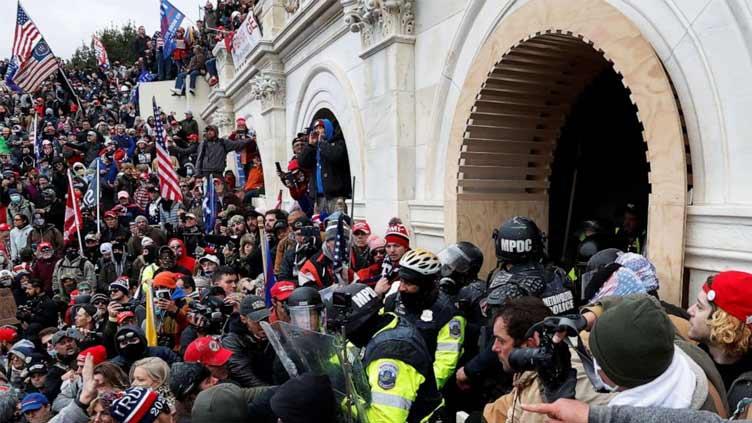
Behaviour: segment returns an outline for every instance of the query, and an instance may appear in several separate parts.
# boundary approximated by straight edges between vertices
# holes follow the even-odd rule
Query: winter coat
[[[181,129],[186,135],[194,134],[199,135],[199,129],[197,121],[194,119],[185,119],[179,122]],[[203,61],[201,65],[203,66]]]
[[[157,357],[162,359],[170,366],[176,362],[182,361],[180,357],[169,348],[159,346],[155,347],[148,347],[144,332],[138,327],[130,325],[126,325],[118,329],[115,336],[117,339],[118,334],[126,329],[135,332],[145,347],[143,354],[135,360],[129,359],[121,354],[119,344],[115,343],[115,348],[118,354],[109,361],[119,366],[127,373],[130,371],[131,367],[138,359],[146,357]]]
[[[340,197],[350,198],[352,193],[350,169],[346,144],[343,138],[334,138],[334,129],[332,123],[327,119],[323,119],[325,130],[325,136],[315,145],[306,144],[298,157],[300,167],[311,174],[309,192],[314,195],[322,195],[329,199]],[[318,180],[319,167],[323,192],[318,189]]]
[[[32,217],[34,213],[35,209],[34,205],[28,199],[22,198],[20,203],[18,204],[9,203],[6,210],[6,220],[10,225],[13,221],[13,217],[17,214],[22,214],[26,216],[28,220],[28,222],[32,222]]]
[[[547,420],[545,415],[530,413],[522,410],[521,405],[545,403],[542,394],[542,389],[537,372],[530,371],[515,375],[514,386],[512,392],[499,398],[494,402],[486,405],[483,411],[483,418],[486,423],[513,423],[524,422],[541,423]],[[606,405],[612,398],[614,394],[600,394],[596,392],[586,374],[578,355],[572,350],[572,367],[577,371],[576,392],[575,398],[590,405]]]
[[[42,242],[49,242],[55,251],[62,251],[64,245],[63,242],[63,236],[59,229],[58,229],[52,224],[48,224],[41,228],[36,228],[32,226],[32,230],[29,234],[28,239],[28,244],[32,249],[36,250],[36,247]]]
[[[107,292],[111,283],[121,276],[130,276],[131,268],[131,263],[124,254],[120,263],[116,263],[114,256],[109,260],[102,259],[98,267],[99,269],[97,279],[96,291],[100,292]]]
[[[272,371],[275,354],[273,349],[269,342],[256,340],[252,336],[239,321],[230,321],[230,332],[223,337],[221,341],[223,346],[233,352],[228,362],[228,367],[232,379],[244,387],[250,387],[267,386],[273,384]]]
[[[60,293],[67,297],[63,291],[60,281],[69,274],[78,282],[87,281],[92,287],[96,287],[96,277],[95,266],[84,257],[79,256],[74,259],[70,260],[66,257],[59,260],[55,265],[52,280],[52,290]]]
[[[226,157],[228,152],[233,151],[237,151],[253,141],[249,139],[234,141],[218,138],[212,141],[202,140],[198,146],[198,154],[195,167],[198,176],[208,176],[212,174],[217,177],[221,176],[226,166]]]
[[[49,259],[39,259],[35,260],[32,266],[32,271],[31,278],[40,280],[43,284],[45,293],[52,294],[52,282],[55,266],[58,260],[57,258],[53,256]]]
[[[10,258],[14,261],[19,258],[21,250],[29,246],[28,242],[30,234],[32,230],[32,225],[28,225],[21,229],[14,227],[10,232],[10,240],[11,254]]]

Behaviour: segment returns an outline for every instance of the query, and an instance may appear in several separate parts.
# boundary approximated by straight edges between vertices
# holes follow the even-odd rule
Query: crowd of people
[[[346,144],[334,122],[319,118],[293,138],[290,162],[275,172],[289,190],[291,202],[266,210],[257,209],[257,197],[267,197],[255,133],[241,117],[226,138],[211,124],[201,133],[192,113],[152,115],[137,108],[130,92],[145,68],[162,79],[178,76],[175,95],[185,95],[185,81],[205,72],[216,83],[210,48],[251,11],[253,1],[206,3],[204,20],[177,45],[183,52],[162,63],[159,33],[149,38],[140,27],[134,46],[139,62],[91,73],[69,69],[72,93],[64,81],[48,80],[35,96],[3,92],[0,101],[0,314],[0,422],[56,423],[247,422],[541,422],[547,420],[571,422],[713,422],[746,416],[752,396],[752,274],[731,270],[711,275],[693,295],[698,299],[686,310],[659,299],[661,281],[646,255],[645,225],[639,207],[627,205],[616,229],[595,220],[584,222],[564,263],[554,263],[546,254],[545,238],[535,221],[513,216],[494,231],[495,257],[487,257],[477,245],[462,240],[435,252],[416,247],[408,225],[395,216],[383,232],[352,216],[352,190]],[[159,118],[163,123],[164,137],[183,199],[165,199],[155,148]],[[82,213],[74,235],[64,233],[66,205],[71,192]],[[227,170],[228,153],[239,164]]]

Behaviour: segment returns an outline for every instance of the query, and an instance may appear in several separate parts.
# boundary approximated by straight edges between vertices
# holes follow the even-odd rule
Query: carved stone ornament
[[[232,129],[233,121],[233,115],[230,113],[219,111],[213,113],[211,119],[211,124],[216,125],[222,134],[226,133],[228,128]]]
[[[366,49],[375,43],[395,35],[414,36],[415,19],[414,10],[416,0],[341,0],[344,11],[344,21],[351,32],[360,32],[363,46]]]
[[[263,109],[274,107],[281,107],[284,105],[285,93],[285,81],[284,76],[272,74],[264,72],[261,72],[255,76],[251,82],[251,87],[250,94],[253,99],[260,101]]]
[[[300,0],[285,0],[285,2],[284,7],[287,13],[291,15],[295,13],[296,13],[300,6]]]

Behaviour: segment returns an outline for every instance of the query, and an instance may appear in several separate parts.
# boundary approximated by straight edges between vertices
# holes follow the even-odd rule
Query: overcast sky
[[[132,20],[136,26],[144,25],[148,35],[159,29],[159,12],[160,0],[22,0],[22,4],[45,38],[55,55],[68,59],[82,42],[91,43],[91,34],[113,23],[118,25]],[[10,55],[15,25],[17,0],[0,0],[0,57],[5,58]],[[171,3],[188,16],[183,22],[183,26],[189,25],[188,19],[195,21],[199,13],[199,4],[204,5],[206,0],[171,0]]]

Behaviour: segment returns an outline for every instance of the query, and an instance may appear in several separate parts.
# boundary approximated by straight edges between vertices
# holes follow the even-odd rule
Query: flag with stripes
[[[96,35],[92,35],[92,43],[97,61],[99,67],[105,68],[109,68],[110,65],[107,53],[104,45],[101,41]]]
[[[64,240],[66,244],[74,242],[82,220],[81,212],[78,200],[74,188],[70,170],[67,171],[68,184],[68,190],[66,200],[66,204],[64,224]],[[80,242],[78,247],[82,248]]]
[[[155,98],[153,96],[153,106],[155,126],[155,132],[157,156],[157,171],[160,188],[160,194],[163,199],[178,201],[182,201],[183,197],[179,185],[179,178],[173,166],[171,158],[165,143],[164,130],[160,111],[157,105]]]
[[[22,62],[29,57],[34,47],[42,38],[41,34],[31,19],[26,13],[22,6],[18,2],[17,11],[17,18],[12,49],[12,56],[17,56],[20,60]]]
[[[12,55],[6,74],[6,84],[15,91],[35,92],[44,80],[56,72],[58,68],[58,63],[51,50],[36,26],[19,3],[17,10],[17,18],[12,49]]]

